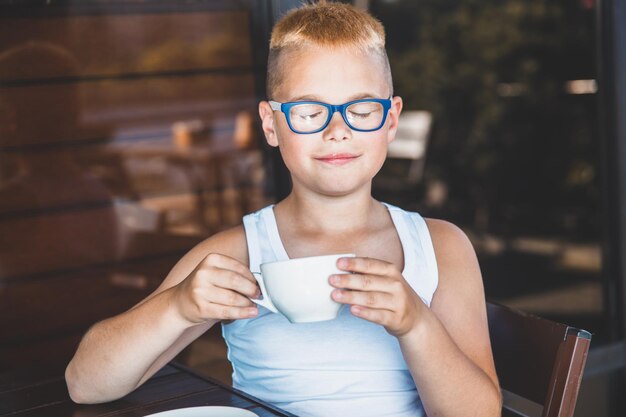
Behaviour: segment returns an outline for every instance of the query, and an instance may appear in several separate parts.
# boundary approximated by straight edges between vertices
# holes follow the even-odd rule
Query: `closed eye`
[[[368,117],[372,114],[372,112],[362,113],[350,112],[350,117],[353,118],[360,119],[364,119]]]
[[[321,115],[323,111],[319,111],[314,113],[308,114],[302,114],[297,116],[301,118],[302,119],[307,120],[311,120]]]

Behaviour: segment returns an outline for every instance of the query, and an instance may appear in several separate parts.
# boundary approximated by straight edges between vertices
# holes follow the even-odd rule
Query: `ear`
[[[275,129],[274,120],[274,113],[268,101],[261,101],[259,104],[259,113],[261,120],[262,124],[262,128],[268,144],[273,147],[277,147],[279,143]]]
[[[388,114],[389,124],[387,140],[389,143],[395,139],[396,134],[398,126],[399,117],[403,107],[403,102],[401,97],[396,96],[392,98],[391,107]]]

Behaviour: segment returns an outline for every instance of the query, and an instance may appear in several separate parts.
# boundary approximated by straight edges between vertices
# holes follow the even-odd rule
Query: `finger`
[[[212,317],[219,320],[229,320],[244,319],[254,317],[258,315],[258,307],[246,307],[244,308],[240,307],[217,305],[216,303],[213,307],[214,313],[213,311]]]
[[[337,262],[337,267],[342,270],[356,273],[376,275],[389,275],[393,273],[395,269],[394,265],[388,262],[373,258],[357,257],[349,257],[345,258],[340,258]]]
[[[334,275],[330,275],[329,282],[332,286],[338,288],[366,291],[378,291],[389,292],[387,289],[390,280],[388,278],[375,275],[363,274],[338,274]]]
[[[210,253],[200,263],[199,267],[207,266],[231,270],[238,273],[250,281],[255,283],[256,281],[250,270],[246,266],[236,259],[223,254],[215,253]]]
[[[214,286],[230,290],[233,290],[248,297],[257,298],[260,296],[260,291],[256,281],[250,281],[240,274],[234,271],[226,269],[215,269],[210,279]]]
[[[361,291],[334,290],[332,293],[332,298],[336,301],[345,304],[357,305],[370,308],[387,310],[392,311],[394,305],[393,301],[394,299],[391,294],[382,292],[370,291],[365,292]]]
[[[254,307],[255,305],[249,298],[237,292],[217,287],[211,289],[208,302],[209,301],[213,303],[226,306],[243,307]]]
[[[386,327],[388,326],[392,319],[392,313],[388,311],[384,310],[372,309],[366,307],[354,305],[350,307],[350,312],[355,316],[366,320],[375,323],[382,325]]]

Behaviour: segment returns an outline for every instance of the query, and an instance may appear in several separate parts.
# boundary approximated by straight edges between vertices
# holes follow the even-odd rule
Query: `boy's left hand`
[[[332,296],[335,301],[351,305],[351,313],[358,317],[382,325],[391,334],[399,338],[417,327],[425,305],[420,298],[409,285],[394,264],[377,259],[353,257],[355,258],[340,258],[337,263],[338,268],[353,274],[346,274],[332,275],[329,279],[330,284],[338,289],[333,291]]]

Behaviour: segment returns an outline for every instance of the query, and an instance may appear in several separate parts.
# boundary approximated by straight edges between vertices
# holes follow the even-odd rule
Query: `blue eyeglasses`
[[[282,103],[274,101],[269,101],[272,110],[284,113],[290,129],[296,134],[312,134],[324,130],[330,122],[335,112],[340,112],[346,124],[353,130],[361,132],[369,132],[379,130],[384,124],[391,105],[391,98],[387,99],[364,99],[352,101],[339,105],[334,105],[313,101],[305,101]]]

